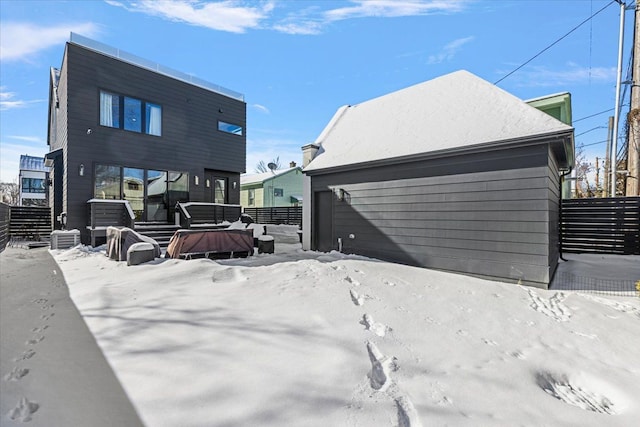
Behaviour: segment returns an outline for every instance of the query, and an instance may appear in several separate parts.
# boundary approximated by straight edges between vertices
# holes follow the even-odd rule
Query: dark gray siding
[[[57,217],[63,212],[68,212],[67,203],[67,182],[68,176],[66,167],[67,161],[67,150],[68,134],[67,125],[68,99],[67,92],[68,82],[66,73],[61,72],[67,68],[67,57],[65,53],[63,60],[57,91],[58,97],[57,107],[54,99],[49,100],[54,104],[50,107],[51,120],[55,120],[55,125],[50,126],[51,132],[48,137],[49,138],[50,152],[62,148],[62,156],[56,157],[53,169],[51,172],[51,177],[53,185],[50,189],[49,195],[50,205],[54,207],[52,220],[54,229],[61,229],[61,224],[57,221]]]
[[[312,174],[312,193],[329,189],[334,191],[333,213],[333,242],[336,249],[338,237],[342,239],[344,252],[361,254],[408,264],[544,285],[549,282],[551,249],[549,234],[558,228],[550,204],[557,194],[557,178],[552,179],[547,144],[532,146],[418,162],[414,162],[328,174]],[[339,189],[345,190],[345,200],[338,200]]]
[[[560,174],[555,156],[552,150],[549,150],[548,171],[548,185],[549,221],[549,261],[550,279],[552,278],[557,266],[559,258],[559,241],[560,233],[559,229],[560,219],[560,203],[561,199],[560,178]]]
[[[115,59],[72,44],[67,44],[66,63],[61,70],[61,87],[63,78],[67,83],[66,90],[61,89],[67,96],[67,106],[68,134],[66,138],[65,167],[68,173],[65,191],[69,227],[83,229],[87,226],[87,200],[93,197],[93,176],[96,163],[137,168],[189,172],[190,201],[204,201],[204,169],[219,170],[222,176],[229,177],[229,202],[239,202],[239,175],[245,170],[246,148],[246,103]],[[100,89],[162,105],[162,137],[99,126],[99,93]],[[241,125],[245,130],[245,135],[240,136],[217,131],[218,120]],[[81,178],[77,172],[82,163],[86,174]],[[199,186],[194,183],[194,176],[199,176]]]

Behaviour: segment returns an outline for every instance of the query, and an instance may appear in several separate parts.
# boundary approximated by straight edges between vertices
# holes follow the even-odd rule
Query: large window
[[[110,127],[157,136],[161,136],[162,130],[162,106],[138,99],[104,91],[100,91],[100,125]]]
[[[22,178],[22,193],[45,193],[45,180],[38,178]]]
[[[124,200],[128,201],[135,215],[135,221],[173,221],[175,216],[172,207],[178,202],[185,202],[189,200],[189,174],[185,172],[173,171],[152,170],[96,164],[95,168],[94,197],[99,199]]]

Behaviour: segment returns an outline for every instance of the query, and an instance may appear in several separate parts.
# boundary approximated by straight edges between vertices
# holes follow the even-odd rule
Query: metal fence
[[[582,293],[612,296],[618,296],[631,297],[640,296],[640,292],[636,289],[636,283],[632,280],[627,280],[605,279],[593,277],[581,276],[566,272],[557,272],[550,286],[551,290],[573,291]]]
[[[251,216],[256,223],[265,224],[273,224],[277,225],[281,224],[302,226],[302,206],[296,207],[277,207],[255,208],[244,208],[244,213]]]
[[[596,198],[563,200],[561,218],[561,245],[563,252],[576,253],[638,254],[640,254],[640,197],[622,197],[618,198]]]
[[[10,217],[11,209],[10,205],[0,202],[0,252],[4,251],[6,247],[9,240]]]

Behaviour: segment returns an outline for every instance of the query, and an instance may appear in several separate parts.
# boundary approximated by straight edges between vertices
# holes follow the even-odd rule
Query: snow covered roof
[[[304,169],[309,171],[384,160],[429,153],[435,154],[454,149],[467,148],[547,135],[560,134],[571,135],[573,128],[527,104],[520,99],[469,72],[461,70],[356,105],[341,107],[314,143],[320,146],[317,156]]]
[[[298,166],[290,168],[282,169],[256,174],[245,174],[240,176],[241,185],[259,184],[264,182],[275,177],[283,175],[293,170],[300,170],[302,169]]]

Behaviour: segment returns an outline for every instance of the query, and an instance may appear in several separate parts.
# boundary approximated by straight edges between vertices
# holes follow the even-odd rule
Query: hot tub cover
[[[253,231],[244,229],[219,229],[215,230],[179,230],[175,232],[170,241],[165,254],[165,258],[180,258],[192,254],[225,253],[237,253],[239,252],[253,254]]]

